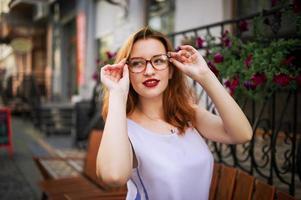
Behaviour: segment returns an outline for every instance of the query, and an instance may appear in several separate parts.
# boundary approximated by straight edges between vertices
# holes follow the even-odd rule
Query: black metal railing
[[[252,140],[248,143],[240,145],[227,145],[208,141],[208,144],[215,157],[216,161],[237,167],[265,180],[270,184],[289,190],[290,194],[295,195],[296,190],[301,184],[301,168],[301,146],[300,123],[299,113],[301,113],[300,96],[301,94],[300,89],[290,91],[284,90],[275,92],[269,97],[256,101],[247,97],[240,99],[236,99],[248,117],[252,125],[254,134]],[[277,21],[276,14],[285,10],[292,8],[292,4],[276,7],[271,10],[258,13],[238,19],[228,20],[179,32],[173,33],[169,35],[175,47],[179,46],[182,38],[186,38],[189,36],[196,38],[201,35],[205,38],[208,37],[213,38],[213,29],[220,33],[214,37],[222,37],[225,30],[226,25],[234,35],[249,40],[254,36],[249,32],[244,35],[239,31],[238,26],[241,21],[246,20],[252,21],[259,17],[272,17],[274,21],[270,25],[272,34],[268,35],[269,38],[295,38],[298,36],[293,32],[282,34],[280,27],[281,21]],[[198,93],[199,100],[205,105],[207,109],[214,113],[217,113],[213,103],[200,86],[194,82],[193,85]],[[213,46],[201,46],[198,50],[204,50]],[[217,46],[221,44],[216,42]]]

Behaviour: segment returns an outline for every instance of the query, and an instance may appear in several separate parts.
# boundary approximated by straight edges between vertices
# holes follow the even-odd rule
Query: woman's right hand
[[[129,74],[128,67],[126,63],[126,59],[124,58],[117,64],[110,65],[108,64],[101,68],[101,82],[107,87],[110,92],[119,92],[126,96],[127,97],[129,89]]]

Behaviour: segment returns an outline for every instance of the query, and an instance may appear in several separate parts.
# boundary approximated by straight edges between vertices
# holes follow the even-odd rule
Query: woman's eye
[[[140,67],[144,65],[142,61],[133,61],[131,64],[132,67]]]
[[[156,64],[164,64],[165,62],[165,60],[163,59],[155,59],[154,62]]]

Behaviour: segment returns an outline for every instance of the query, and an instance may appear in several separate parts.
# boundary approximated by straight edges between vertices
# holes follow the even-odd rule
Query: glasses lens
[[[143,71],[146,64],[146,61],[144,59],[138,58],[132,58],[134,59],[130,59],[128,63],[129,64],[129,68],[131,71],[136,73],[139,72]]]
[[[162,70],[166,68],[168,65],[168,59],[167,55],[156,55],[158,56],[154,56],[151,60],[152,65],[158,70]]]

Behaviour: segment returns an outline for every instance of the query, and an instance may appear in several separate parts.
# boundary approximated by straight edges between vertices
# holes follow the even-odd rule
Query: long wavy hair
[[[164,117],[167,122],[178,128],[180,134],[184,134],[185,131],[188,127],[195,126],[195,111],[192,106],[194,102],[195,97],[193,91],[189,86],[188,81],[184,74],[175,66],[171,62],[169,67],[173,67],[173,73],[171,78],[166,89],[163,94],[163,101]],[[147,27],[145,27],[130,36],[120,49],[117,54],[115,62],[116,63],[120,62],[123,58],[129,58],[134,43],[140,40],[146,39],[150,38],[159,40],[164,46],[167,52],[169,51],[173,51],[173,48],[169,40],[166,36],[159,32],[153,30]],[[139,95],[135,91],[131,85],[130,86],[127,101],[126,113],[128,115],[133,112],[139,100]],[[105,120],[108,112],[109,96],[109,91],[104,87],[103,105],[102,110],[102,116]]]

